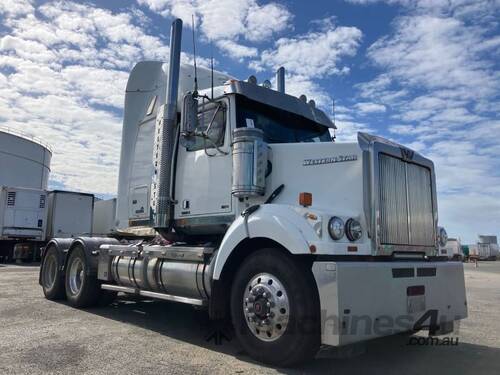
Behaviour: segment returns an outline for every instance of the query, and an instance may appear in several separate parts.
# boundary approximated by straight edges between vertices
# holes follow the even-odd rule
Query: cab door
[[[179,144],[178,153],[175,186],[175,212],[176,226],[202,227],[223,221],[232,213],[232,198],[231,191],[232,163],[230,142],[229,111],[229,101],[225,97],[219,101],[199,105],[197,134],[204,133],[204,137],[200,135],[185,138],[181,135]]]

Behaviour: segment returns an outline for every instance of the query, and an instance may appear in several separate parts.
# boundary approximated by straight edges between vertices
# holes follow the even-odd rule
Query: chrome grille
[[[380,244],[415,246],[434,246],[434,231],[431,172],[428,168],[407,162],[385,154],[379,154],[379,158],[380,226]]]

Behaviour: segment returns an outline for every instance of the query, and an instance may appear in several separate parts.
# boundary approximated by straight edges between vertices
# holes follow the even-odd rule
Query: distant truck
[[[0,195],[0,255],[4,261],[15,260],[36,260],[40,255],[40,248],[44,246],[46,242],[55,237],[66,238],[92,234],[92,228],[94,196],[90,194],[57,190],[49,192],[41,189],[2,187]]]
[[[474,260],[496,260],[499,253],[499,249],[497,244],[485,243],[478,243],[476,244],[469,245],[469,259]]]
[[[440,255],[442,256],[446,256],[450,259],[463,261],[462,260],[464,259],[464,255],[462,251],[462,247],[460,242],[461,241],[455,238],[448,238],[447,242],[445,246],[440,248]]]
[[[493,235],[478,235],[478,243],[469,245],[469,259],[474,260],[496,260],[499,255],[499,248],[497,238],[497,236]]]

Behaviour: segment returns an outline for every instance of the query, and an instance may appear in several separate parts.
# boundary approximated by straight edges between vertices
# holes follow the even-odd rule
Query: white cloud
[[[371,46],[368,53],[369,57],[378,65],[390,69],[392,76],[408,84],[421,86],[428,89],[472,88],[474,93],[483,94],[495,92],[495,82],[491,81],[489,73],[489,65],[479,56],[482,51],[477,49],[483,39],[482,32],[478,29],[467,27],[460,21],[452,18],[440,18],[433,16],[401,17],[396,25],[397,33],[389,38],[382,38]]]
[[[359,132],[373,133],[374,129],[368,125],[368,124],[356,121],[343,120],[337,117],[336,124],[337,128],[336,133],[337,137],[340,142],[356,142],[358,133]]]
[[[225,54],[234,59],[237,59],[241,61],[245,58],[252,57],[256,57],[258,54],[258,49],[254,47],[250,47],[239,44],[234,42],[230,40],[220,40],[215,43]]]
[[[138,3],[163,16],[180,17],[190,28],[194,16],[197,29],[205,40],[214,42],[224,55],[239,61],[250,58],[254,58],[259,54],[256,47],[247,45],[251,42],[261,42],[289,28],[293,17],[286,7],[280,4],[272,2],[261,6],[256,0],[138,0]]]
[[[9,16],[14,17],[21,16],[32,12],[33,10],[32,1],[26,0],[2,0],[0,3],[0,14],[5,14]]]
[[[263,41],[272,36],[289,28],[292,16],[285,6],[273,2],[261,5],[255,0],[138,0],[138,4],[147,6],[151,10],[164,16],[172,16],[182,18],[186,25],[191,26],[191,18],[194,17],[203,37],[216,43],[225,53],[238,59],[256,56],[247,51],[252,48],[240,45],[242,40],[257,42]]]
[[[0,51],[4,53],[2,54],[13,53],[21,58],[25,58],[32,61],[37,61],[47,63],[53,62],[56,57],[54,53],[49,50],[46,46],[36,41],[26,40],[16,37],[9,35],[7,35],[0,39]]]
[[[385,105],[369,102],[360,102],[355,105],[356,109],[362,113],[377,113],[384,112],[387,110],[386,109]]]
[[[276,3],[271,3],[261,6],[254,4],[249,8],[247,18],[247,24],[248,32],[245,37],[247,39],[251,41],[262,41],[276,33],[287,29],[292,18],[292,16],[284,6]]]
[[[345,57],[354,56],[356,53],[360,43],[362,35],[361,31],[355,27],[331,26],[319,31],[314,31],[292,38],[281,38],[277,40],[273,48],[263,51],[260,60],[257,64],[263,67],[270,68],[274,70],[280,66],[285,66],[287,70],[294,74],[315,78],[320,78],[338,74],[345,74],[349,72],[348,66],[339,66],[341,59]]]

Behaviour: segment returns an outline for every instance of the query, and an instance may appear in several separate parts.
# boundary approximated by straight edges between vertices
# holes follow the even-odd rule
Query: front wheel
[[[308,268],[289,256],[276,249],[262,249],[249,256],[240,267],[236,274],[231,293],[231,314],[237,337],[248,354],[260,361],[268,364],[287,367],[295,365],[314,358],[320,346],[320,317],[319,304],[314,280],[311,272]]]

